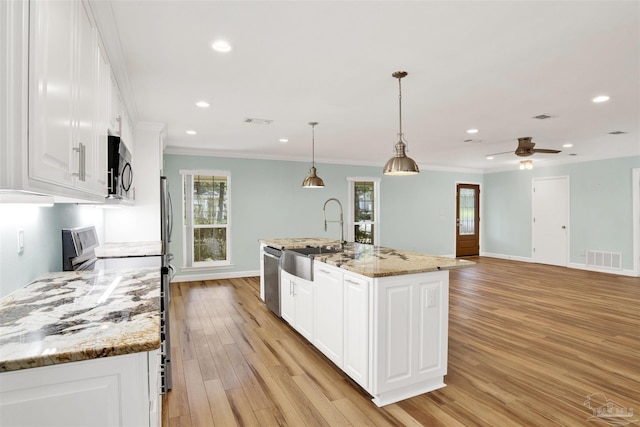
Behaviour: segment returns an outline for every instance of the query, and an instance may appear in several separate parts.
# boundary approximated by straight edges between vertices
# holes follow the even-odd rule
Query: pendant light
[[[384,175],[413,175],[419,173],[419,168],[414,160],[406,156],[406,145],[403,141],[402,122],[402,104],[401,83],[401,79],[405,77],[409,73],[402,71],[397,71],[392,74],[393,77],[398,79],[399,89],[399,140],[395,145],[395,156],[390,159],[386,164],[384,168]]]
[[[319,122],[309,122],[312,128],[312,166],[310,170],[309,176],[304,179],[302,186],[304,188],[324,188],[324,183],[322,179],[316,175],[314,148],[315,143],[314,139],[314,128]]]

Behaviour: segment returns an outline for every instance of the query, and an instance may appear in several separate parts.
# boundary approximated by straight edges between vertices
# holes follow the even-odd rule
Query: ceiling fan
[[[547,149],[535,149],[535,143],[531,141],[532,137],[519,137],[518,140],[518,146],[513,153],[518,156],[525,157],[533,155],[535,153],[543,153],[556,154],[561,152],[561,150]],[[512,153],[512,150],[507,152],[503,152],[486,155],[489,156],[493,156],[503,154]]]

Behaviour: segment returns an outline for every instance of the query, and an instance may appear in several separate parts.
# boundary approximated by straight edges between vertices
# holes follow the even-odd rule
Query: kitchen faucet
[[[340,226],[340,247],[344,249],[344,243],[345,243],[344,239],[343,226],[343,210],[341,202],[335,198],[329,198],[324,204],[323,208],[324,230],[327,231],[327,222],[339,222]],[[338,203],[340,210],[340,221],[327,221],[326,216],[326,206],[330,201],[334,201]]]

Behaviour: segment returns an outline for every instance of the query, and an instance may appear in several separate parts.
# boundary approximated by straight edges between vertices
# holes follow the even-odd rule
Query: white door
[[[569,227],[569,182],[568,177],[555,177],[551,178],[533,178],[533,256],[534,262],[538,263],[562,266],[566,266],[567,262]]]

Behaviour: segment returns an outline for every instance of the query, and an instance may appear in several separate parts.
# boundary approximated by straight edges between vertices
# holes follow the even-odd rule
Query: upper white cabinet
[[[82,2],[74,1],[33,1],[31,5],[30,45],[29,50],[30,63],[29,142],[29,174],[30,178],[69,187],[81,192],[104,197],[106,165],[98,162],[106,159],[100,156],[98,137],[100,133],[106,134],[106,129],[100,130],[95,126],[99,119],[98,112],[99,52],[96,32],[89,15]]]
[[[3,2],[0,6],[0,25],[6,45],[0,51],[4,66],[0,70],[0,87],[5,98],[0,108],[3,118],[0,129],[3,144],[0,150],[0,189],[51,195],[61,202],[104,202],[107,191],[107,136],[113,121],[114,99],[121,98],[117,84],[114,90],[111,66],[87,2],[80,0],[63,0],[57,1],[33,0],[26,2]],[[133,131],[121,101],[117,117],[122,117],[128,136],[128,145],[132,145]]]

